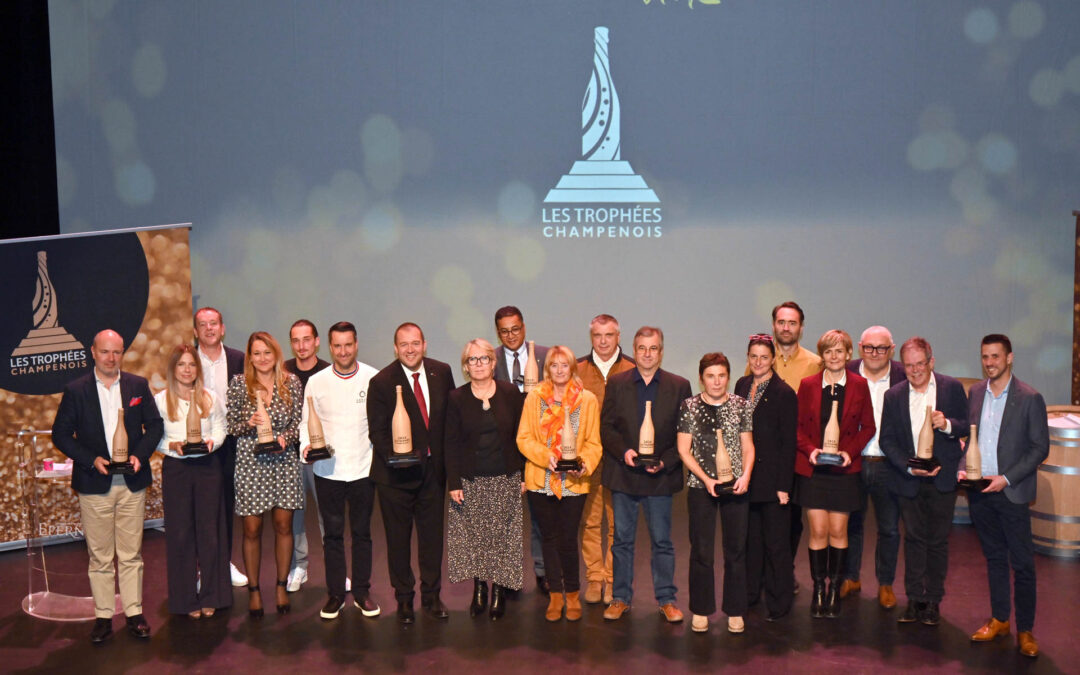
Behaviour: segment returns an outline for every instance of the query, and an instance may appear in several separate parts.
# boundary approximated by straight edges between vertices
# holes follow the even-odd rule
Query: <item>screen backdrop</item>
[[[586,352],[588,319],[602,311],[620,318],[626,347],[637,326],[656,323],[666,331],[666,367],[693,379],[700,354],[720,348],[741,364],[748,334],[769,329],[769,311],[777,302],[795,298],[807,311],[805,346],[834,326],[858,335],[867,325],[885,323],[899,342],[916,333],[930,339],[942,373],[978,376],[978,339],[987,332],[1005,331],[1015,340],[1017,372],[1057,403],[1069,400],[1074,209],[1080,206],[1080,7],[1070,0],[1008,2],[819,0],[609,0],[348,2],[53,0],[49,1],[62,232],[190,221],[194,299],[224,311],[231,345],[241,348],[250,330],[268,329],[285,342],[291,321],[307,316],[321,328],[345,318],[360,328],[360,358],[380,368],[392,359],[391,332],[403,320],[422,324],[433,356],[456,364],[464,342],[480,335],[494,341],[493,312],[506,303],[523,309],[530,339]]]

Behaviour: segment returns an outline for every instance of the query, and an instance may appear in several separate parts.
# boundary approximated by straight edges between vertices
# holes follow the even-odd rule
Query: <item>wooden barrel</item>
[[[1031,508],[1033,544],[1036,552],[1061,558],[1080,559],[1080,406],[1048,406],[1050,449],[1048,457],[1039,467],[1037,477],[1037,499]]]

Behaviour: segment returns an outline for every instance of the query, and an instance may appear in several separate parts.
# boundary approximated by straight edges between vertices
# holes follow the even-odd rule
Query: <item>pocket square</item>
[[[141,395],[130,399],[128,406],[129,408],[134,407],[140,404],[142,399]]]

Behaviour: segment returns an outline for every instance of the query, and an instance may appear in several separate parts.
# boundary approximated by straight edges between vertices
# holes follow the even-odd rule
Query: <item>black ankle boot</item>
[[[829,580],[829,588],[827,593],[824,611],[826,618],[837,618],[840,614],[840,587],[842,583],[842,573],[847,553],[847,548],[838,548],[830,547],[826,549],[828,553],[827,572]]]
[[[470,616],[476,616],[486,611],[488,602],[488,592],[487,583],[475,577],[474,582],[474,590],[472,602],[470,606]]]
[[[506,606],[505,593],[505,589],[501,586],[492,582],[492,591],[490,607],[490,620],[496,620],[502,618],[505,613]]]
[[[813,582],[813,589],[811,599],[810,613],[813,618],[821,618],[825,616],[824,611],[826,596],[826,582],[828,554],[827,549],[815,550],[809,549],[809,555],[810,569]]]

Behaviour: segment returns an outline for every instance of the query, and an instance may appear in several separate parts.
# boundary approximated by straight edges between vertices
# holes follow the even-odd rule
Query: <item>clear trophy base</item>
[[[135,471],[131,461],[125,461],[123,462],[111,462],[107,463],[106,468],[107,472],[111,475],[121,474],[122,475],[134,475]]]
[[[204,455],[209,453],[209,446],[204,442],[198,442],[196,443],[186,443],[181,446],[182,454],[186,456]]]
[[[334,453],[332,446],[325,446],[321,448],[309,448],[305,461],[309,463],[316,461],[328,459],[332,457]]]
[[[639,467],[648,468],[657,467],[660,463],[660,459],[653,454],[647,455],[638,454],[634,459],[634,466]]]
[[[817,454],[816,461],[816,466],[833,467],[838,467],[843,465],[844,461],[842,456],[837,452],[831,452],[823,451]]]
[[[581,463],[579,459],[575,458],[573,459],[561,459],[556,462],[556,471],[561,472],[577,471],[581,469]]]
[[[914,457],[908,459],[907,466],[912,469],[919,470],[923,470],[929,472],[933,471],[940,466],[940,461],[933,457],[929,458],[924,458]]]
[[[968,479],[958,480],[958,486],[962,487],[966,489],[980,492],[990,485],[990,479],[982,478],[977,479]]]
[[[282,451],[280,444],[275,441],[269,441],[265,442],[257,443],[254,449],[253,454],[257,456],[260,455],[278,453]]]
[[[22,599],[22,609],[31,616],[42,619],[61,622],[79,622],[90,621],[96,618],[95,605],[93,597],[81,597],[46,591],[33,592]],[[119,595],[115,595],[114,613],[118,614],[123,611]]]
[[[393,453],[387,459],[387,465],[393,468],[406,468],[418,465],[422,461],[418,453],[413,451],[408,453]]]

